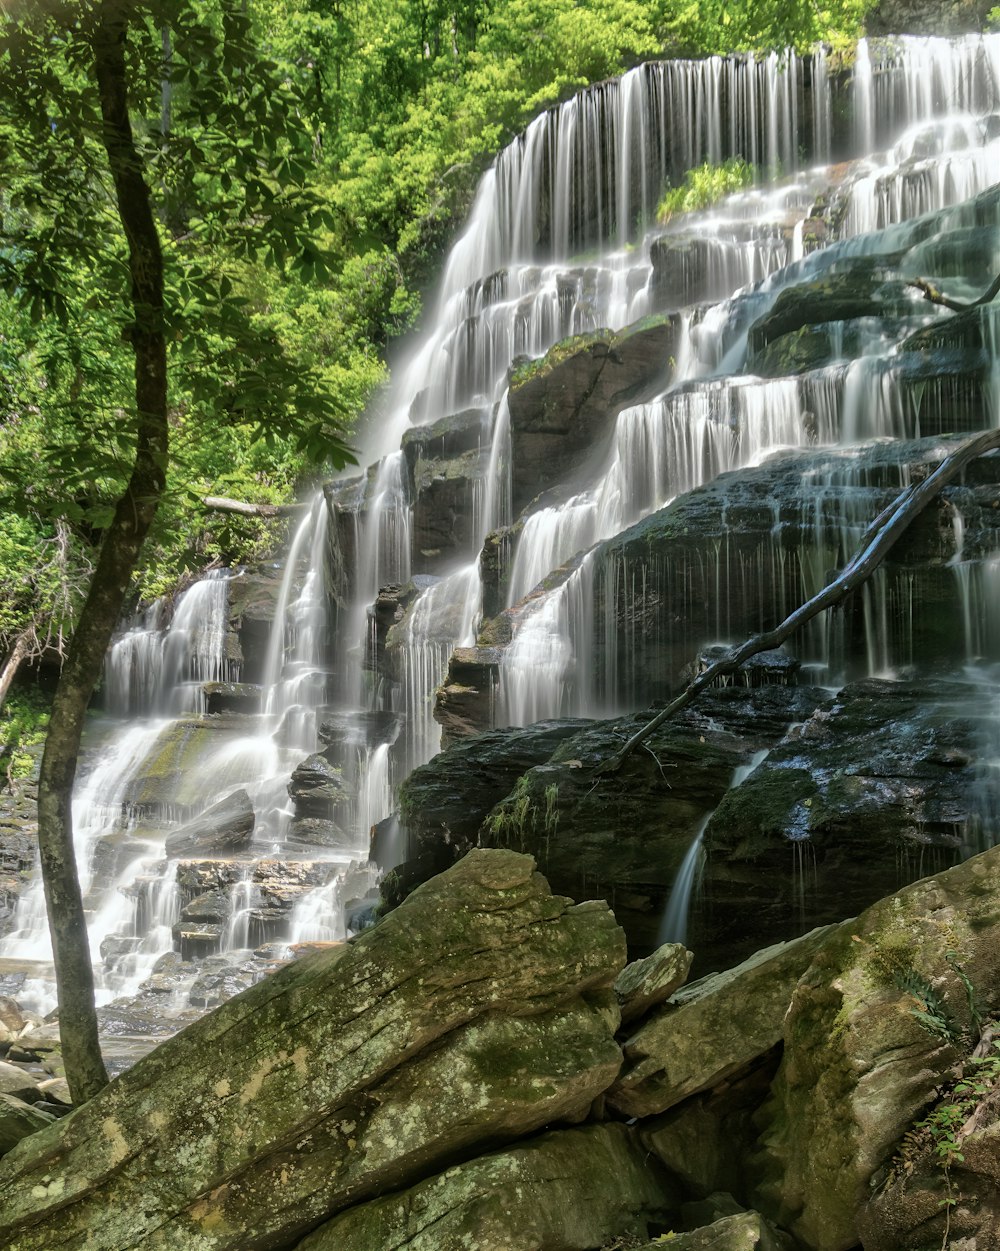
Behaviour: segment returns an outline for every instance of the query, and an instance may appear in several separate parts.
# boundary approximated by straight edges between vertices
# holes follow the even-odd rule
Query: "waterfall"
[[[770,501],[755,502],[760,541],[752,550],[722,537],[711,551],[678,545],[662,562],[633,560],[617,537],[689,492],[790,449],[803,455],[864,440],[943,433],[944,417],[961,410],[972,426],[998,396],[997,314],[982,312],[982,340],[993,371],[983,394],[966,395],[955,376],[916,376],[898,348],[903,336],[939,317],[912,292],[894,318],[844,316],[815,331],[817,366],[783,377],[749,333],[795,283],[835,280],[853,265],[903,253],[909,277],[947,265],[949,231],[982,229],[984,212],[969,201],[992,184],[1000,155],[1000,38],[861,40],[847,92],[851,122],[841,117],[842,88],[824,54],[744,55],[641,65],[540,114],[497,158],[480,182],[466,226],[448,256],[425,331],[400,366],[368,437],[368,467],[359,479],[335,483],[308,505],[290,543],[261,677],[261,714],[231,725],[206,716],[205,685],[241,679],[228,647],[227,570],[198,581],[175,601],[154,603],[114,641],[105,672],[106,736],[73,800],[94,952],[111,933],[129,950],[104,978],[103,997],[136,986],[170,942],[185,905],[162,853],[165,830],[242,787],[256,813],[253,852],[313,866],[285,936],[294,942],[336,941],[348,933],[348,865],[367,856],[370,828],[389,815],[399,781],[441,746],[433,702],[455,648],[475,648],[485,606],[479,556],[489,535],[511,559],[499,573],[510,643],[489,661],[500,670],[495,716],[501,724],[646,705],[650,696],[643,639],[624,625],[699,606],[676,650],[690,661],[708,640],[733,640],[732,597],[786,610],[819,587],[856,541],[878,494],[863,463],[812,467],[785,515]],[[623,329],[647,315],[676,319],[670,378],[659,394],[619,411],[605,449],[547,488],[515,517],[509,368],[518,357],[538,358],[567,337]],[[915,649],[906,580],[879,578],[864,593],[861,615],[869,673],[905,665]],[[656,222],[662,192],[701,164],[739,156],[753,166],[753,184],[702,211]],[[996,558],[954,560],[963,607],[968,658],[996,658]],[[439,474],[418,475],[413,440],[427,438],[460,482],[472,515],[440,549],[419,537],[420,516],[434,511]],[[258,939],[259,894],[248,856],[229,885],[230,914],[218,941],[226,950]],[[291,770],[320,756],[343,791],[322,818],[288,796]],[[48,960],[40,891],[30,888],[0,954]],[[844,675],[845,625],[824,618],[810,627],[804,655],[829,681]],[[142,779],[179,729],[200,747],[175,751],[177,787],[153,795]],[[129,835],[111,868],[95,876],[95,850],[109,834]],[[347,575],[334,594],[330,553],[347,535]],[[379,621],[375,601],[392,586],[392,621]],[[309,843],[309,821],[323,824],[326,844]],[[809,538],[796,549],[786,542],[790,526]]]

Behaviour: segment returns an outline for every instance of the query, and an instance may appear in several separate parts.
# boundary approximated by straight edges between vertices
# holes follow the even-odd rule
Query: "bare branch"
[[[655,717],[632,736],[619,751],[598,766],[594,773],[600,775],[617,771],[631,753],[659,727],[687,706],[718,678],[734,672],[748,659],[761,652],[778,647],[801,626],[827,609],[836,606],[868,579],[912,522],[972,460],[1000,446],[1000,430],[994,429],[979,434],[964,442],[926,478],[903,491],[895,502],[884,510],[865,534],[857,551],[838,576],[816,595],[796,609],[775,628],[753,637],[710,665]]]
[[[984,294],[975,301],[967,302],[956,301],[944,295],[926,278],[917,278],[909,281],[907,285],[921,291],[928,302],[945,307],[955,312],[964,312],[990,303],[1000,292],[1000,274],[998,274]]]

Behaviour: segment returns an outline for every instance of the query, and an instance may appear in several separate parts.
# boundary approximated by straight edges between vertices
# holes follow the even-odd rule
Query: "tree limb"
[[[1000,274],[998,274],[984,294],[976,300],[969,302],[957,301],[942,294],[927,278],[917,278],[909,281],[907,285],[921,291],[928,302],[945,307],[954,312],[962,312],[986,305],[994,300],[1000,292]]]
[[[308,509],[310,505],[306,503],[297,503],[281,505],[255,504],[226,497],[204,496],[201,501],[204,507],[212,511],[267,518],[297,515]]]
[[[718,678],[734,672],[748,659],[761,652],[778,647],[801,626],[827,609],[839,604],[869,578],[913,521],[970,462],[985,453],[1000,447],[1000,429],[991,429],[965,441],[924,480],[907,488],[879,516],[866,532],[855,554],[836,578],[808,601],[797,608],[776,627],[751,638],[709,666],[655,717],[632,736],[619,751],[598,766],[595,772],[599,775],[616,772],[631,753],[659,727],[686,707]]]

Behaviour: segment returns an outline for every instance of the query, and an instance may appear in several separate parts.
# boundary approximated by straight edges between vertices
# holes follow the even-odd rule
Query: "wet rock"
[[[478,543],[476,497],[488,472],[490,452],[486,435],[483,447],[446,460],[418,458],[413,470],[412,547],[411,563],[416,572],[425,574],[442,572],[459,560],[472,560]]]
[[[382,673],[387,671],[386,647],[390,630],[402,621],[408,609],[417,597],[438,580],[428,575],[417,575],[404,584],[389,584],[380,588],[370,614],[371,627],[366,642],[365,667],[373,672]],[[331,720],[323,723],[328,727],[329,742],[343,733],[341,720]],[[324,739],[324,731],[321,725],[320,737]],[[334,726],[341,734],[334,734]]]
[[[585,1111],[617,1073],[621,1057],[610,1033],[618,1023],[610,988],[624,961],[623,935],[603,903],[575,905],[551,894],[529,857],[478,850],[411,896],[397,911],[347,945],[292,963],[168,1041],[75,1112],[38,1150],[22,1149],[0,1168],[0,1235],[23,1251],[49,1251],[55,1229],[65,1250],[112,1251],[156,1222],[165,1251],[189,1251],[195,1238],[204,1251],[245,1247],[247,1229],[273,1246],[289,1246],[342,1209],[409,1186],[448,1164]],[[52,1177],[54,1148],[64,1185],[56,1196],[40,1178]],[[170,1174],[151,1166],[170,1143]]]
[[[717,936],[736,940],[742,917],[750,917],[758,941],[785,937],[803,911],[816,924],[842,919],[896,889],[901,881],[956,862],[974,845],[979,826],[990,821],[989,798],[981,782],[983,763],[996,752],[995,691],[963,682],[928,679],[895,682],[871,678],[848,686],[773,749],[751,776],[723,797],[705,829],[704,844],[708,858],[703,879],[701,907],[715,918]]]
[[[790,611],[825,586],[829,573],[853,554],[858,518],[874,518],[899,492],[900,474],[919,480],[955,446],[954,438],[875,443],[851,452],[833,449],[777,454],[758,467],[722,475],[598,547],[595,555],[593,673],[615,672],[617,697],[636,706],[675,693],[687,666],[709,638],[737,641],[779,624]],[[903,535],[879,570],[878,610],[886,622],[878,643],[891,656],[926,666],[954,663],[956,639],[964,638],[964,615],[954,573],[956,509],[966,519],[963,552],[970,574],[1000,546],[1000,457],[982,457],[965,483],[948,489]],[[839,609],[835,619],[839,652],[849,677],[869,671],[863,595]],[[826,641],[804,631],[792,646],[804,666],[825,660]],[[906,605],[899,614],[888,605]]]
[[[51,1113],[41,1110],[10,1095],[0,1091],[0,1157],[10,1152],[20,1141],[44,1128],[55,1120]]]
[[[783,1058],[768,1101],[758,1119],[762,1132],[756,1205],[817,1251],[845,1251],[859,1242],[861,1217],[903,1134],[926,1109],[976,1034],[969,1001],[984,1021],[1000,1010],[1000,964],[997,960],[1000,850],[995,848],[880,901],[825,942],[795,989],[783,1030]],[[924,1231],[937,1246],[945,1217],[940,1208],[938,1225]],[[939,1200],[947,1198],[943,1175],[939,1180]]]
[[[571,476],[600,451],[613,429],[615,416],[624,408],[657,394],[669,378],[679,322],[675,316],[648,317],[618,334],[603,329],[566,340],[553,348],[540,360],[515,362],[510,375],[509,405],[511,426],[513,503],[516,511],[544,489]]]
[[[204,684],[203,689],[206,698],[207,712],[213,714],[232,712],[253,715],[260,711],[262,688],[259,684],[228,682],[212,682]]]
[[[784,1019],[797,983],[821,947],[834,936],[835,927],[824,927],[786,944],[765,949],[737,967],[690,984],[676,995],[673,1002],[650,1016],[626,1042],[624,1071],[607,1095],[609,1105],[628,1117],[654,1116],[700,1092],[711,1089],[746,1070],[781,1041]]]
[[[915,298],[882,257],[870,258],[862,257],[843,262],[838,268],[813,281],[788,287],[781,291],[770,310],[752,325],[748,340],[748,367],[755,372],[757,356],[772,342],[805,327],[866,317],[897,317],[913,310]]]
[[[181,922],[197,922],[224,923],[231,915],[233,907],[231,894],[220,890],[200,894],[183,906],[181,913]]]
[[[122,958],[132,954],[139,949],[143,941],[140,936],[107,935],[101,942],[99,951],[101,959],[106,968],[113,968]]]
[[[463,738],[411,773],[400,788],[400,814],[406,840],[402,858],[419,863],[419,880],[425,880],[446,868],[476,845],[480,826],[491,808],[511,790],[520,774],[549,758],[557,746],[586,723],[570,720],[540,722],[527,728],[490,731],[475,738]]]
[[[303,847],[320,847],[349,848],[353,846],[356,840],[354,835],[346,831],[332,819],[311,816],[294,818],[290,823],[286,835],[287,843]]]
[[[704,693],[695,705],[654,732],[644,749],[634,752],[619,771],[596,778],[594,771],[655,714],[656,709],[582,727],[558,746],[549,760],[524,772],[508,795],[485,817],[477,837],[481,845],[525,849],[535,855],[554,888],[576,896],[608,899],[628,936],[632,957],[648,955],[670,935],[661,932],[665,914],[683,862],[705,821],[726,794],[738,769],[750,766],[756,753],[781,741],[789,722],[807,717],[829,697],[813,687],[764,687],[752,689],[733,687]],[[685,943],[695,954],[696,973],[737,963],[760,945],[753,914],[739,910],[745,930],[739,935],[713,912],[692,908]],[[780,936],[789,938],[803,929],[801,922]]]
[[[659,1227],[677,1206],[677,1195],[665,1178],[649,1168],[632,1133],[621,1125],[599,1125],[550,1133],[518,1147],[464,1162],[403,1192],[358,1205],[317,1230],[300,1245],[300,1251],[372,1251],[373,1247],[416,1248],[433,1244],[434,1251],[461,1251],[472,1246],[481,1251],[532,1251],[543,1247],[552,1251],[580,1251],[613,1244],[613,1239],[646,1237],[653,1222]]]
[[[645,959],[628,964],[616,980],[614,988],[621,1009],[623,1026],[643,1016],[651,1009],[668,1000],[686,980],[693,956],[681,944],[663,944]]]
[[[430,424],[414,425],[403,434],[401,448],[409,470],[411,487],[415,486],[421,475],[421,464],[451,460],[470,452],[479,452],[489,443],[490,423],[490,410],[483,408],[471,408],[442,418]]]
[[[228,965],[223,968],[215,970],[205,970],[198,976],[188,991],[188,1001],[194,1008],[213,1008],[225,1002],[254,985],[262,974],[263,970],[255,974],[253,970]]]
[[[123,804],[131,819],[140,818],[161,824],[164,820],[182,821],[201,813],[204,800],[202,776],[198,766],[208,755],[219,750],[223,743],[247,736],[246,720],[238,714],[221,714],[211,717],[183,718],[169,723],[159,735],[145,760],[125,788]]]
[[[698,234],[679,232],[668,233],[652,240],[648,248],[652,270],[648,286],[651,307],[657,310],[677,310],[701,302],[714,302],[730,297],[734,287],[729,254],[741,244],[750,244],[752,235],[754,246],[762,249],[766,242],[775,249],[785,250],[781,227],[772,227],[768,239],[756,223],[746,223],[741,234],[736,224],[729,238],[722,239],[712,233]]]
[[[281,583],[281,571],[277,568],[247,572],[229,580],[227,588],[231,631],[238,642],[240,671],[244,683],[255,684],[265,679],[270,631],[280,595]],[[244,705],[235,711],[247,711]]]
[[[337,804],[343,802],[347,797],[341,771],[330,763],[324,755],[316,753],[308,757],[294,768],[287,789],[298,816],[307,817],[311,816],[326,817],[330,815]]]
[[[182,921],[173,924],[172,931],[173,940],[185,961],[198,960],[219,950],[226,932],[226,926],[221,923],[202,921]]]
[[[251,844],[255,821],[255,815],[249,795],[245,790],[239,790],[212,806],[199,816],[168,835],[165,844],[166,855],[171,859],[189,858],[220,853],[233,854],[246,849]]]
[[[435,693],[434,719],[442,726],[442,748],[448,748],[462,738],[483,733],[492,727],[493,696],[499,684],[499,674],[503,649],[496,647],[478,646],[454,648],[449,658],[447,673],[442,684]]]

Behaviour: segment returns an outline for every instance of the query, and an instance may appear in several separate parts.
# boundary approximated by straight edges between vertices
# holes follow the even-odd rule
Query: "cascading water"
[[[938,271],[944,232],[983,225],[966,202],[991,184],[998,154],[1000,36],[861,42],[849,90],[854,134],[843,133],[833,103],[842,88],[823,57],[734,57],[641,66],[542,114],[504,151],[481,181],[467,227],[448,258],[430,328],[397,378],[372,443],[373,464],[365,480],[333,486],[312,504],[292,541],[263,676],[262,714],[253,727],[220,727],[158,823],[163,827],[245,787],[256,811],[255,853],[291,855],[341,868],[366,854],[369,830],[390,812],[395,785],[440,745],[432,700],[454,647],[473,645],[484,604],[478,558],[487,536],[518,521],[505,586],[513,637],[502,658],[496,720],[513,723],[634,703],[643,687],[626,640],[597,673],[591,662],[595,638],[613,632],[630,604],[648,601],[652,573],[594,549],[681,494],[781,449],[934,432],[947,381],[909,386],[896,346],[901,333],[936,315],[913,294],[896,327],[848,318],[825,325],[826,363],[793,379],[746,374],[748,331],[792,284],[837,275],[847,263],[907,251],[911,272]],[[660,397],[620,412],[606,454],[513,517],[508,369],[518,355],[537,357],[568,336],[624,327],[648,313],[678,317],[673,378]],[[121,867],[97,904],[96,945],[108,932],[139,940],[128,952],[130,986],[165,947],[180,910],[170,868],[162,872],[162,828],[153,829],[134,782],[167,729],[153,720],[121,723],[78,793],[81,865],[90,866],[93,846],[122,815],[141,823],[135,863]],[[239,679],[223,647],[226,613],[213,599],[226,579],[198,582],[170,611],[158,605],[118,641],[108,664],[108,708],[117,717],[197,718],[204,709],[204,684]],[[812,563],[796,564],[777,542],[783,519],[776,515],[766,558],[737,570],[746,580],[813,588],[848,549],[865,517],[848,508],[833,521],[810,484],[800,507],[816,511]],[[475,515],[449,549],[439,550],[417,524],[436,487],[402,437],[421,427],[469,478],[468,505]],[[755,185],[698,214],[654,223],[661,191],[700,163],[739,156],[753,164]],[[347,888],[338,871],[302,894],[286,937],[311,943],[344,937]],[[307,757],[314,762],[321,744],[343,774],[334,818],[288,802],[287,775]],[[955,562],[967,585],[969,650],[992,650],[990,568]],[[254,942],[255,883],[241,869],[221,945]],[[41,959],[40,913],[27,892],[13,933],[0,948]],[[346,534],[351,555],[347,601],[331,612],[329,552]],[[722,551],[700,576],[715,588],[715,637],[728,637]],[[815,206],[830,188],[829,161],[865,157],[829,195],[837,206],[817,225]],[[402,607],[386,638],[376,638],[375,599],[392,584]],[[886,591],[869,592],[870,638],[885,637]],[[820,623],[809,647],[835,669],[836,632]],[[682,600],[694,576],[679,564],[663,583]],[[872,646],[869,669],[898,664],[899,655]],[[997,360],[995,319],[987,318],[990,359]],[[114,888],[140,876],[146,885],[126,896]],[[317,820],[334,843],[315,846]],[[332,659],[328,638],[335,625],[340,639]]]

